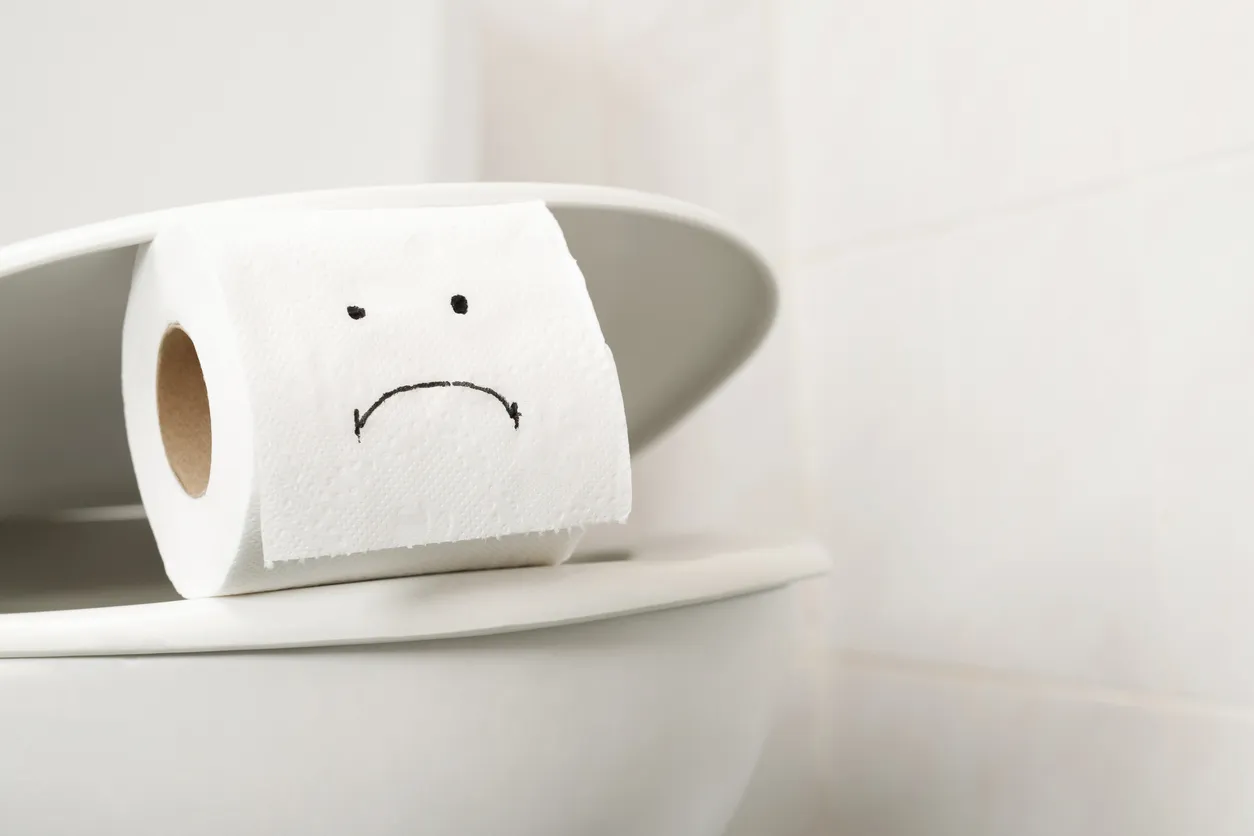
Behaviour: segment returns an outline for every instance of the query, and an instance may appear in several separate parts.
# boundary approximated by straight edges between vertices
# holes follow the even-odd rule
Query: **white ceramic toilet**
[[[791,583],[826,571],[827,560],[814,546],[747,545],[712,539],[583,553],[562,566],[398,578],[203,600],[180,600],[169,585],[138,502],[123,429],[119,376],[120,331],[136,246],[150,239],[160,215],[146,215],[75,230],[0,249],[0,534],[0,832],[9,836],[80,834],[282,836],[417,834],[552,836],[713,836],[724,831],[752,771],[771,720],[790,627]],[[598,188],[537,185],[461,185],[337,191],[270,198],[265,202],[327,207],[456,205],[543,198],[559,220],[580,266],[619,368],[633,450],[639,450],[694,406],[753,351],[774,315],[775,293],[770,272],[747,244],[704,211],[662,198]]]

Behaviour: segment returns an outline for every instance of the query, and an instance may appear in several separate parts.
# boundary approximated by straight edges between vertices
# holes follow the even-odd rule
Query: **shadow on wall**
[[[0,525],[0,613],[28,612],[137,604],[180,599],[167,577],[146,519],[93,522],[6,521]]]
[[[777,211],[781,188],[769,49],[710,62],[707,55],[716,43],[702,43],[695,54],[686,40],[646,34],[609,39],[594,6],[574,20],[548,14],[520,19],[513,9],[479,14],[476,20],[479,98],[482,111],[480,175],[489,180],[535,180],[609,185],[661,193],[709,207],[743,226],[770,249],[779,241],[781,224]],[[731,10],[742,28],[758,21],[751,7]]]
[[[478,71],[482,126],[479,171],[484,180],[568,182],[602,185],[611,185],[607,154],[608,74],[598,51],[589,45],[597,41],[592,32],[580,43],[559,45],[508,30],[484,14],[478,22],[480,66]]]

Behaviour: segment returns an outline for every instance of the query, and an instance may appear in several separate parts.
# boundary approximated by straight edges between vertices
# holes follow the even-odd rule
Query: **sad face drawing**
[[[205,303],[232,332],[223,353],[208,358],[209,365],[243,378],[243,394],[231,409],[247,411],[249,472],[259,502],[264,553],[274,562],[567,530],[626,518],[631,499],[626,417],[616,369],[584,280],[555,217],[542,202],[471,207],[293,210],[205,218],[171,231],[157,247],[183,280],[205,290]]]
[[[515,429],[519,428],[521,415],[517,402],[511,402],[504,396],[491,387],[469,381],[433,380],[402,385],[384,392],[365,410],[353,409],[353,425],[354,433],[360,442],[362,431],[371,415],[388,400],[397,395],[427,389],[450,387],[456,387],[477,391],[495,398],[505,409],[507,417],[513,421]],[[464,315],[468,313],[468,301],[464,295],[456,294],[450,298],[450,306],[455,314]],[[366,309],[351,305],[347,307],[347,315],[354,320],[365,319]]]

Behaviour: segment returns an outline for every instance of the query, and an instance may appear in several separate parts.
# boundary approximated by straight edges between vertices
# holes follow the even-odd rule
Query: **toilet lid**
[[[776,292],[771,272],[755,249],[713,214],[679,201],[618,189],[552,184],[456,184],[337,190],[234,201],[231,205],[348,208],[446,206],[544,200],[554,213],[583,272],[606,339],[614,354],[621,383],[632,450],[637,452],[692,409],[753,352],[775,316]],[[125,436],[120,385],[121,329],[137,246],[151,240],[159,225],[184,209],[175,209],[91,225],[0,248],[0,426],[0,517],[139,503]]]
[[[456,638],[537,629],[705,603],[774,589],[827,572],[831,564],[822,549],[812,544],[758,545],[692,540],[579,558],[564,565],[428,575],[274,591],[258,594],[181,601],[166,578],[143,520],[126,523],[80,524],[25,523],[26,532],[0,532],[16,550],[0,562],[0,658],[160,654],[366,644]]]

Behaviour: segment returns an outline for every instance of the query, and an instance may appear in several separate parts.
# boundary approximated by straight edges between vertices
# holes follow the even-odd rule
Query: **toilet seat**
[[[746,547],[698,545],[660,546],[552,567],[491,570],[377,580],[227,597],[64,610],[48,610],[0,615],[0,657],[124,656],[391,643],[468,637],[560,626],[680,607],[767,591],[825,572],[827,561],[819,548],[808,544]]]

